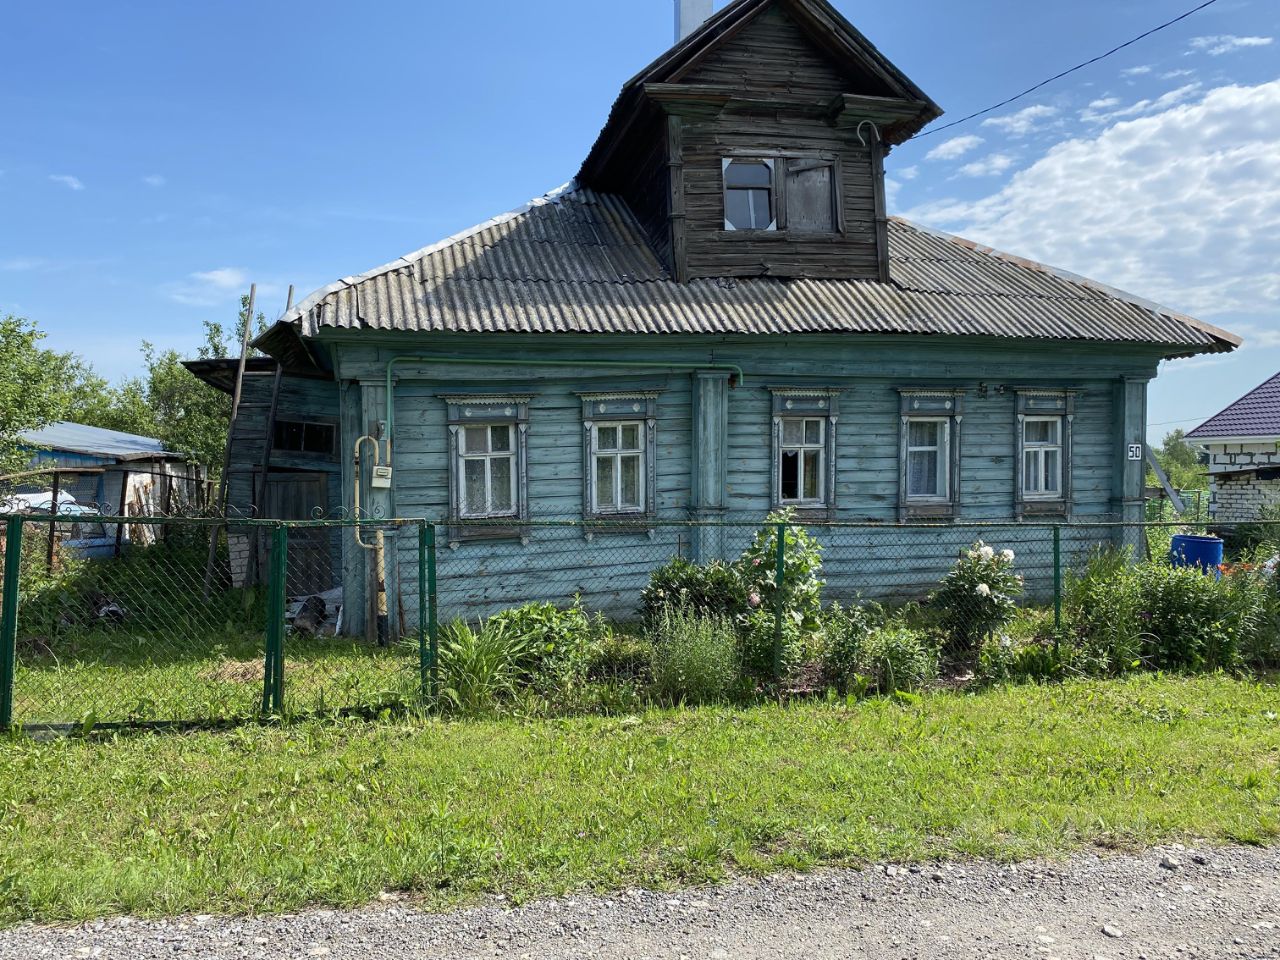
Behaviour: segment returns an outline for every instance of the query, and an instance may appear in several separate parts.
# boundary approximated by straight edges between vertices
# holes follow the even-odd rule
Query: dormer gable
[[[736,0],[626,84],[578,176],[581,183],[625,197],[672,273],[678,280],[721,276],[846,277],[888,278],[888,251],[882,163],[884,153],[942,113],[939,108],[824,0]]]

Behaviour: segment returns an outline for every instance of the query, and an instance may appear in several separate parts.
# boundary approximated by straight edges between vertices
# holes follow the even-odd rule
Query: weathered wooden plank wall
[[[961,338],[910,341],[905,338],[793,338],[783,347],[750,338],[624,338],[574,342],[491,336],[482,348],[461,338],[439,338],[440,355],[465,356],[464,344],[486,359],[542,357],[562,366],[473,368],[411,363],[397,367],[394,514],[440,521],[447,515],[446,413],[441,394],[510,393],[531,396],[528,450],[531,519],[578,519],[582,514],[581,404],[577,391],[660,389],[657,438],[658,508],[662,519],[687,519],[694,511],[693,373],[662,371],[663,361],[697,362],[700,357],[743,365],[748,381],[727,394],[724,518],[757,522],[769,511],[771,477],[769,386],[809,384],[843,388],[837,432],[837,520],[894,523],[897,506],[899,417],[897,385],[946,383],[966,388],[960,520],[1014,523],[1016,404],[1009,386],[1071,387],[1078,392],[1074,436],[1074,518],[1102,520],[1123,512],[1124,462],[1118,438],[1140,418],[1129,379],[1151,377],[1157,361],[1150,350],[1054,344],[1052,366],[1045,365],[1045,345]],[[676,553],[695,555],[695,530],[658,528],[650,535],[606,534],[587,539],[581,530],[534,528],[527,541],[440,544],[440,595],[443,615],[477,616],[533,598],[568,602],[575,593],[616,615],[630,615],[650,570]],[[831,532],[827,569],[831,596],[920,597],[978,533],[893,530]],[[1033,589],[1043,592],[1053,569],[1048,533],[1026,525],[1001,531],[999,544],[1022,552]],[[339,348],[340,374],[374,383],[395,351],[391,341]],[[416,623],[416,538],[400,537],[394,577],[402,593],[392,605]],[[752,532],[745,526],[707,539],[725,557],[737,556]],[[653,374],[590,366],[592,358],[655,362]],[[1072,534],[1068,552],[1111,534]],[[1118,395],[1127,398],[1127,412],[1115,410]],[[348,578],[364,575],[348,564]]]

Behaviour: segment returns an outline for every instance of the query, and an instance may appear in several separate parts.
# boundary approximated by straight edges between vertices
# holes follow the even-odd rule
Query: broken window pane
[[[800,474],[799,451],[784,451],[781,456],[780,473],[780,496],[783,501],[794,501],[800,499]]]

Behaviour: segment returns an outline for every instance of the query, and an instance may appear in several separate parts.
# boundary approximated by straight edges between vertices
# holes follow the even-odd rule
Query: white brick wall
[[[1261,480],[1252,474],[1226,473],[1250,467],[1265,468],[1280,468],[1280,451],[1274,443],[1264,444],[1216,444],[1209,447],[1210,460],[1211,498],[1210,506],[1211,516],[1222,522],[1248,521],[1256,519],[1264,506],[1280,504],[1280,480]]]

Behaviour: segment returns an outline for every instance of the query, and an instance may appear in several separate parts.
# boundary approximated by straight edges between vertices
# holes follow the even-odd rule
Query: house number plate
[[[1128,461],[1140,461],[1144,459],[1143,446],[1140,444],[1128,444]]]

